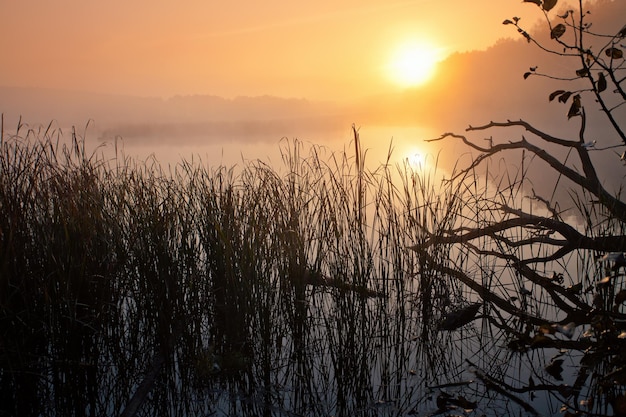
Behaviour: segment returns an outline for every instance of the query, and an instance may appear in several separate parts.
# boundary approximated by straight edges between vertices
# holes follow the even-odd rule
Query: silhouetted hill
[[[349,122],[342,119],[339,106],[329,102],[314,102],[302,99],[282,98],[270,96],[226,98],[207,95],[175,96],[168,99],[103,94],[32,88],[0,87],[0,111],[4,114],[6,131],[15,128],[20,117],[30,127],[48,125],[52,120],[58,127],[83,126],[90,122],[100,137],[108,138],[119,136],[133,140],[192,140],[202,137],[227,140],[235,137],[239,139],[262,140],[264,136],[273,138],[292,135],[300,132],[323,131]]]

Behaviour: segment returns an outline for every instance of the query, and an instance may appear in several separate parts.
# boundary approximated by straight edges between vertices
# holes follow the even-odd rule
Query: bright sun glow
[[[426,154],[419,149],[413,148],[406,152],[405,156],[405,160],[409,167],[413,169],[421,170],[425,168],[426,162]]]
[[[392,54],[390,63],[388,67],[388,75],[393,82],[403,87],[413,87],[425,83],[434,75],[437,63],[440,59],[440,52],[437,48],[425,43],[405,43],[397,48]]]

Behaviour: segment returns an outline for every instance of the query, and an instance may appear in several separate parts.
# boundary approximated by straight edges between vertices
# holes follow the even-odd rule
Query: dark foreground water
[[[123,158],[102,160],[85,153],[79,141],[63,147],[49,140],[23,142],[14,138],[1,144],[0,173],[0,416],[331,416],[522,415],[559,414],[564,401],[573,409],[586,399],[587,371],[601,360],[577,352],[589,345],[570,343],[571,352],[560,334],[552,336],[554,349],[546,345],[520,348],[509,335],[539,331],[524,319],[492,310],[486,302],[457,326],[446,321],[451,313],[480,299],[455,276],[431,265],[464,265],[476,282],[549,321],[551,305],[537,292],[526,290],[503,272],[506,265],[486,265],[446,245],[436,245],[427,252],[408,249],[425,238],[425,230],[443,230],[456,223],[463,212],[450,209],[462,199],[435,186],[435,178],[406,169],[392,172],[389,163],[376,172],[366,171],[358,141],[353,158],[343,154],[321,159],[319,148],[311,148],[304,157],[301,143],[291,143],[283,155],[284,174],[260,162],[239,171],[184,163],[165,171],[155,164],[138,164]],[[608,327],[595,326],[597,339]]]

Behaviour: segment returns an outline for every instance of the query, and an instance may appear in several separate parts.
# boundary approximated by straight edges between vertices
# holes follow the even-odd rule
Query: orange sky
[[[539,65],[543,72],[571,78],[580,64],[545,52],[529,43],[510,26],[501,25],[503,20],[518,15],[527,29],[549,44],[550,30],[534,24],[542,15],[537,5],[519,0],[359,0],[302,2],[270,0],[263,2],[190,0],[176,4],[162,0],[115,0],[104,2],[77,0],[37,1],[0,1],[0,53],[0,105],[5,133],[24,122],[34,130],[52,125],[66,132],[76,125],[93,146],[122,137],[127,154],[141,158],[151,155],[172,163],[190,155],[206,155],[206,162],[230,164],[278,153],[282,138],[334,145],[333,150],[350,143],[352,123],[360,128],[362,145],[374,165],[385,159],[392,137],[396,161],[426,153],[452,167],[468,150],[456,143],[424,143],[446,131],[463,132],[468,125],[478,125],[493,120],[523,119],[560,137],[577,137],[579,124],[566,118],[567,105],[547,100],[548,93],[557,89],[571,89],[573,84],[539,77],[522,78],[529,67]],[[444,51],[443,62],[431,81],[415,89],[401,90],[383,74],[397,45],[411,40],[432,42]],[[598,32],[617,33],[625,22],[626,0],[594,0],[589,20]],[[588,111],[588,134],[609,147],[621,141],[607,133],[600,112]],[[562,0],[549,14],[550,20],[561,11],[566,1]],[[600,164],[601,169],[611,169],[611,164]],[[585,104],[593,107],[592,97]],[[10,87],[47,87],[51,89]]]
[[[53,1],[0,1],[0,15],[4,16],[0,31],[0,48],[3,56],[0,68],[0,86],[48,87],[96,92],[167,97],[178,94],[212,94],[227,97],[265,94],[316,99],[349,99],[384,92],[394,87],[383,74],[394,46],[411,39],[425,40],[435,44],[445,53],[487,48],[499,38],[514,36],[512,29],[502,25],[501,21],[512,16],[538,16],[534,4],[523,4],[518,0],[412,0],[318,0],[314,2],[267,0],[262,2],[237,0],[232,1],[196,0],[177,2],[158,0],[114,0],[103,2],[76,0]]]

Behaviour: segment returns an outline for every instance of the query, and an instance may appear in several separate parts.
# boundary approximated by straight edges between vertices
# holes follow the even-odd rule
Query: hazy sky
[[[39,1],[18,1],[0,0],[0,15],[4,16],[0,31],[0,48],[3,58],[0,67],[0,86],[50,87],[95,92],[167,97],[178,94],[212,94],[227,97],[268,94],[286,97],[304,97],[314,99],[345,99],[380,93],[395,88],[385,71],[395,48],[405,42],[426,42],[437,48],[442,58],[453,52],[484,49],[500,38],[514,36],[514,31],[500,23],[513,15],[538,17],[536,6],[516,0],[331,0],[317,0],[313,2],[278,0],[253,1],[249,0],[216,1],[212,0],[192,0],[181,2],[158,0],[113,0],[102,2],[79,0]]]
[[[462,133],[468,125],[479,125],[492,120],[523,119],[557,136],[577,140],[578,119],[567,120],[567,105],[546,99],[552,90],[578,88],[569,82],[533,77],[525,81],[522,76],[531,66],[569,79],[581,63],[545,53],[516,33],[514,26],[501,24],[514,16],[522,17],[523,26],[546,42],[551,42],[547,25],[534,25],[542,15],[537,5],[516,0],[358,0],[301,2],[278,0],[255,1],[215,1],[113,0],[105,2],[78,0],[38,1],[0,1],[0,52],[0,107],[7,132],[21,120],[30,128],[45,127],[52,121],[66,132],[73,126],[91,126],[85,135],[93,146],[120,136],[134,155],[157,155],[170,161],[196,153],[228,165],[242,157],[264,159],[284,137],[340,147],[350,143],[352,123],[360,127],[362,144],[375,164],[385,158],[392,137],[398,161],[415,154],[439,155],[446,166],[453,166],[468,149],[449,142],[432,144],[423,142],[449,130]],[[399,45],[408,43],[429,44],[442,60],[432,79],[417,88],[404,90],[390,80],[388,69]],[[617,33],[624,24],[626,0],[594,0],[589,20],[600,33]],[[608,124],[594,108],[594,97],[582,96],[588,110],[588,136],[604,147],[619,145],[620,139],[604,129]],[[593,155],[619,165],[613,149]],[[496,143],[520,138],[507,132],[493,139]],[[548,14],[551,20],[564,9],[565,0]],[[616,118],[626,117],[625,108],[616,109]],[[608,173],[614,166],[602,163],[598,166]]]

